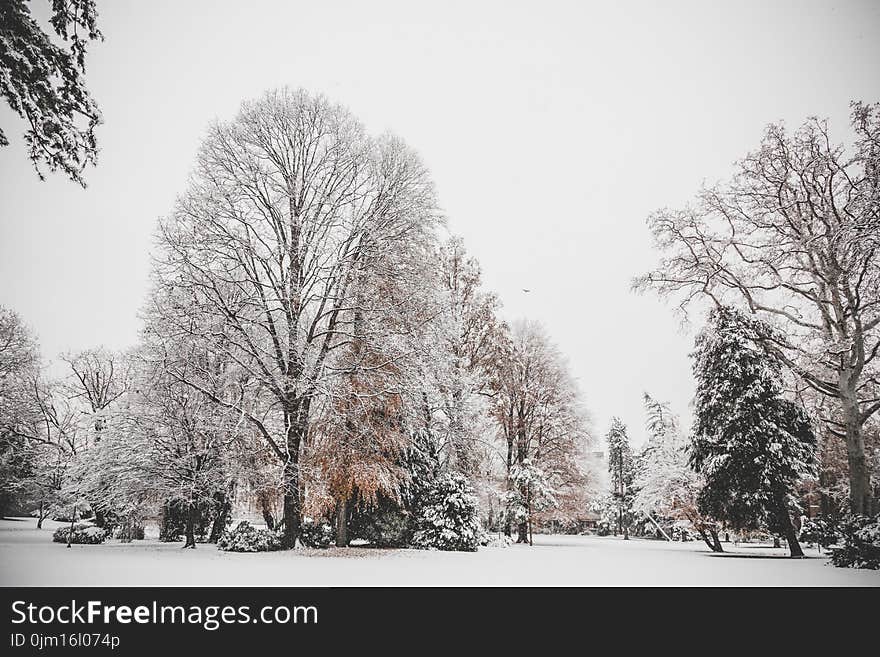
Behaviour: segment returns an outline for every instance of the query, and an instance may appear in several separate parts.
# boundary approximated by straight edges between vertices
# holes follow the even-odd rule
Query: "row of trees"
[[[763,351],[757,336],[770,328],[736,310],[725,308],[714,311],[697,339],[693,360],[697,391],[694,403],[695,419],[689,436],[685,436],[668,407],[645,395],[649,441],[628,467],[621,460],[621,469],[628,477],[628,496],[616,498],[623,522],[625,511],[632,522],[641,516],[656,524],[655,517],[668,521],[683,520],[696,531],[713,551],[722,551],[718,530],[761,531],[785,538],[794,557],[802,555],[796,529],[807,502],[800,494],[805,484],[816,480],[816,425],[802,405],[785,395],[783,365]],[[609,442],[622,442],[611,432]]]
[[[587,419],[565,361],[539,325],[523,322],[508,326],[498,318],[498,299],[481,288],[479,266],[458,239],[438,240],[443,223],[429,175],[413,151],[394,136],[371,137],[346,109],[300,90],[281,89],[244,104],[235,121],[213,124],[200,150],[189,184],[170,214],[159,221],[151,291],[144,306],[142,339],[130,353],[88,352],[69,358],[70,374],[60,383],[45,384],[33,339],[13,312],[4,311],[3,339],[13,345],[0,353],[5,367],[2,418],[4,461],[11,470],[9,495],[22,491],[48,461],[36,446],[51,443],[55,454],[65,454],[52,489],[64,505],[87,504],[97,513],[132,522],[161,506],[180,517],[190,546],[208,518],[220,532],[235,499],[255,501],[269,526],[281,530],[284,547],[295,546],[304,517],[334,520],[338,544],[348,543],[351,529],[377,525],[376,513],[416,515],[418,500],[430,497],[425,487],[447,473],[459,474],[480,495],[487,520],[528,541],[532,521],[572,515],[583,502],[582,458],[588,438]]]
[[[617,509],[689,520],[713,550],[721,550],[716,527],[765,530],[786,538],[793,556],[802,554],[793,520],[818,499],[821,513],[832,519],[845,512],[867,517],[878,512],[877,413],[880,407],[880,258],[880,105],[852,104],[852,126],[856,139],[851,149],[832,144],[826,122],[813,118],[792,134],[779,125],[770,125],[759,149],[742,160],[732,181],[703,189],[695,203],[681,210],[659,210],[648,219],[658,247],[665,253],[659,268],[636,280],[635,288],[677,298],[682,314],[706,299],[712,308],[693,355],[697,388],[694,427],[686,438],[666,409],[646,396],[650,440],[629,470],[632,482],[615,490]],[[612,451],[620,441],[613,427],[608,441]]]
[[[663,260],[656,269],[635,281],[635,287],[676,299],[683,314],[703,299],[716,307],[737,306],[777,330],[760,331],[756,336],[762,348],[795,376],[788,392],[801,397],[822,421],[827,438],[845,445],[849,484],[849,506],[854,515],[877,512],[876,491],[871,476],[877,455],[866,447],[866,436],[880,409],[880,257],[880,104],[853,103],[851,120],[855,141],[849,149],[832,141],[826,120],[811,119],[793,133],[777,123],[768,127],[760,147],[740,161],[731,181],[703,189],[693,204],[680,210],[662,209],[648,219]]]

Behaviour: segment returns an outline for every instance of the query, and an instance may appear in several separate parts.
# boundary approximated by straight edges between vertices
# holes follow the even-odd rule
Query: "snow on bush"
[[[70,526],[64,526],[57,529],[53,534],[53,541],[57,543],[68,543],[68,536],[70,535],[70,543],[75,544],[99,544],[104,542],[107,537],[107,533],[104,529],[89,524],[79,523],[73,526],[72,535]]]
[[[484,540],[481,540],[480,545],[487,547],[498,548],[505,548],[514,544],[514,539],[510,536],[501,534],[501,535],[486,536]]]
[[[477,501],[464,477],[456,473],[447,473],[438,477],[426,492],[423,504],[416,518],[415,527],[412,543],[416,548],[452,551],[476,551],[481,530],[477,512]]]
[[[280,550],[282,546],[279,534],[271,530],[255,528],[247,521],[242,521],[231,531],[225,531],[216,544],[219,549],[224,551],[241,552],[260,552]]]
[[[301,525],[300,538],[301,543],[306,547],[323,549],[329,547],[335,540],[335,531],[329,524],[316,522],[307,518]]]
[[[843,521],[838,530],[843,542],[842,546],[831,548],[831,560],[834,565],[839,567],[862,568],[875,570],[880,569],[880,516],[869,517],[857,515]]]
[[[808,519],[803,525],[799,536],[800,540],[809,544],[817,544],[823,547],[827,548],[837,543],[840,538],[836,524],[820,518]]]

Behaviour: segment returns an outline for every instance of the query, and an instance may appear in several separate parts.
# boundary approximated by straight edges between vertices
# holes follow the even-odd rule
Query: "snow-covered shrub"
[[[671,533],[671,538],[675,541],[687,542],[688,541],[694,540],[694,536],[687,527],[677,522],[672,528]]]
[[[104,542],[107,537],[107,532],[103,529],[90,524],[80,523],[74,525],[72,533],[70,526],[59,527],[53,534],[53,541],[59,543],[68,543],[68,537],[70,534],[70,543],[75,544],[99,544]]]
[[[808,519],[803,525],[799,537],[800,540],[809,544],[817,544],[826,548],[837,543],[840,537],[835,523],[821,518]]]
[[[360,505],[354,509],[349,524],[349,530],[352,537],[367,540],[371,546],[386,548],[406,547],[410,544],[412,517],[410,513],[394,501],[380,495],[374,505]]]
[[[862,568],[880,570],[880,516],[869,517],[857,515],[850,517],[843,521],[839,527],[839,531],[843,542],[842,546],[831,548],[831,562],[838,567]]]
[[[299,538],[302,544],[307,547],[324,549],[329,547],[335,542],[335,530],[328,524],[307,519],[302,522]]]
[[[415,521],[416,530],[412,541],[413,547],[451,551],[476,551],[481,530],[477,510],[477,500],[464,477],[456,473],[447,473],[438,477],[426,492],[425,499]]]
[[[255,528],[247,521],[241,521],[233,530],[224,532],[217,543],[217,548],[224,551],[241,552],[259,552],[281,550],[281,544],[280,535],[272,530]]]
[[[485,542],[481,541],[480,544],[482,546],[496,548],[504,548],[513,545],[515,541],[512,537],[502,534],[500,535],[497,534],[493,535],[489,535],[485,538]]]

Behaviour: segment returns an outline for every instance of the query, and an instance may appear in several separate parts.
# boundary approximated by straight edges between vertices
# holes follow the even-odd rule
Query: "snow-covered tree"
[[[439,476],[426,490],[417,513],[414,524],[413,545],[420,548],[450,551],[476,551],[481,531],[477,509],[477,500],[463,475],[453,472],[447,472]]]
[[[498,427],[498,433],[506,448],[505,473],[506,499],[526,499],[528,493],[513,478],[515,467],[530,463],[541,470],[558,498],[578,499],[577,491],[584,491],[586,483],[581,458],[589,439],[588,422],[577,387],[560,352],[537,323],[519,322],[512,327],[511,335],[493,370],[492,413]],[[520,517],[517,522],[518,542],[528,543],[528,523],[526,517]],[[504,533],[510,534],[512,519],[509,513]]]
[[[504,495],[505,509],[506,514],[519,526],[527,525],[528,544],[532,544],[533,517],[535,513],[557,506],[557,492],[553,486],[552,478],[539,467],[532,463],[529,457],[520,462],[514,463],[509,476],[512,486]]]
[[[780,363],[766,354],[754,336],[769,328],[736,310],[722,307],[712,312],[707,326],[697,338],[693,369],[697,383],[695,402],[695,421],[690,452],[691,464],[705,476],[705,484],[697,499],[701,513],[740,529],[765,527],[786,538],[792,556],[803,556],[790,515],[796,508],[795,489],[800,478],[811,475],[816,441],[809,418],[803,408],[785,397],[781,388],[782,369]]]
[[[0,518],[4,515],[11,504],[21,493],[32,473],[33,455],[29,438],[32,426],[39,420],[40,411],[33,394],[33,386],[39,375],[39,354],[35,337],[17,314],[0,305]]]
[[[612,495],[617,508],[617,524],[615,535],[622,532],[624,539],[629,539],[629,528],[633,520],[632,512],[633,498],[634,461],[625,424],[619,418],[614,417],[611,422],[611,426],[606,436],[608,451],[608,465]]]
[[[42,179],[41,165],[47,165],[50,171],[60,169],[73,180],[84,186],[82,172],[86,165],[95,163],[98,151],[94,132],[101,119],[99,110],[84,83],[85,57],[88,42],[103,38],[97,26],[97,10],[94,0],[56,0],[51,3],[50,24],[54,35],[46,32],[32,16],[28,0],[5,0],[0,6],[0,95],[5,97],[11,110],[26,120],[28,127],[24,136],[30,158]],[[0,147],[8,145],[8,139],[0,129]]]
[[[484,291],[481,286],[481,269],[475,258],[468,256],[461,239],[454,236],[438,249],[437,316],[431,337],[430,388],[436,409],[435,420],[431,429],[438,440],[444,465],[473,478],[482,461],[486,435],[490,430],[485,421],[488,411],[486,396],[489,391],[489,372],[497,357],[504,327],[496,315],[500,304],[494,294]]]
[[[667,404],[659,402],[645,392],[644,400],[648,441],[637,457],[633,485],[635,491],[633,499],[633,511],[637,514],[665,518],[675,521],[687,521],[700,536],[711,550],[718,552],[723,551],[718,535],[716,523],[700,514],[697,502],[699,493],[705,483],[702,475],[690,467],[687,449],[690,442],[681,431],[678,419],[670,410]]]
[[[395,137],[370,138],[348,110],[300,90],[280,89],[244,105],[233,122],[214,124],[203,144],[190,183],[171,215],[161,222],[159,236],[162,249],[155,274],[159,289],[180,291],[180,303],[158,305],[152,310],[165,317],[159,326],[172,329],[168,339],[210,341],[212,350],[223,351],[250,383],[216,396],[212,373],[192,369],[170,372],[189,386],[237,413],[260,433],[282,469],[284,546],[294,546],[301,521],[303,484],[299,462],[314,421],[313,403],[329,392],[337,378],[371,366],[363,362],[334,363],[334,355],[358,337],[370,345],[400,324],[384,320],[408,315],[420,298],[399,293],[428,259],[438,221],[432,183],[417,156]],[[218,331],[207,335],[187,335],[194,315],[205,316]],[[380,335],[358,335],[357,317],[364,319],[360,326]]]

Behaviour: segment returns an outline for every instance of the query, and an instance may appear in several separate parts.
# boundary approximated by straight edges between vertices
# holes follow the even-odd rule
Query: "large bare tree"
[[[194,367],[171,369],[171,373],[218,404],[237,411],[258,430],[283,469],[284,544],[292,548],[299,533],[302,490],[299,465],[302,446],[308,440],[313,400],[331,390],[335,378],[358,370],[387,368],[388,363],[334,358],[344,348],[376,337],[359,333],[384,330],[383,317],[400,314],[409,301],[370,283],[378,278],[406,278],[432,242],[437,217],[432,183],[418,158],[401,142],[393,137],[371,138],[346,109],[303,91],[284,88],[244,104],[235,121],[214,124],[203,144],[189,185],[170,216],[160,222],[156,279],[158,291],[152,311],[163,319],[155,325],[176,338],[205,341],[209,349],[224,353],[242,373],[237,387],[218,394],[213,374]]]
[[[650,289],[679,298],[681,310],[700,297],[718,304],[735,303],[782,328],[778,335],[764,336],[764,344],[786,362],[810,387],[833,401],[837,411],[825,418],[830,432],[846,441],[849,467],[851,511],[859,514],[872,511],[872,490],[863,434],[865,424],[880,408],[878,365],[880,354],[880,105],[853,104],[852,118],[855,142],[850,150],[832,142],[826,120],[811,119],[793,133],[778,125],[769,125],[759,148],[742,159],[731,181],[702,190],[694,204],[681,210],[662,209],[648,218],[657,245],[665,254],[658,268],[635,281],[636,289]]]

